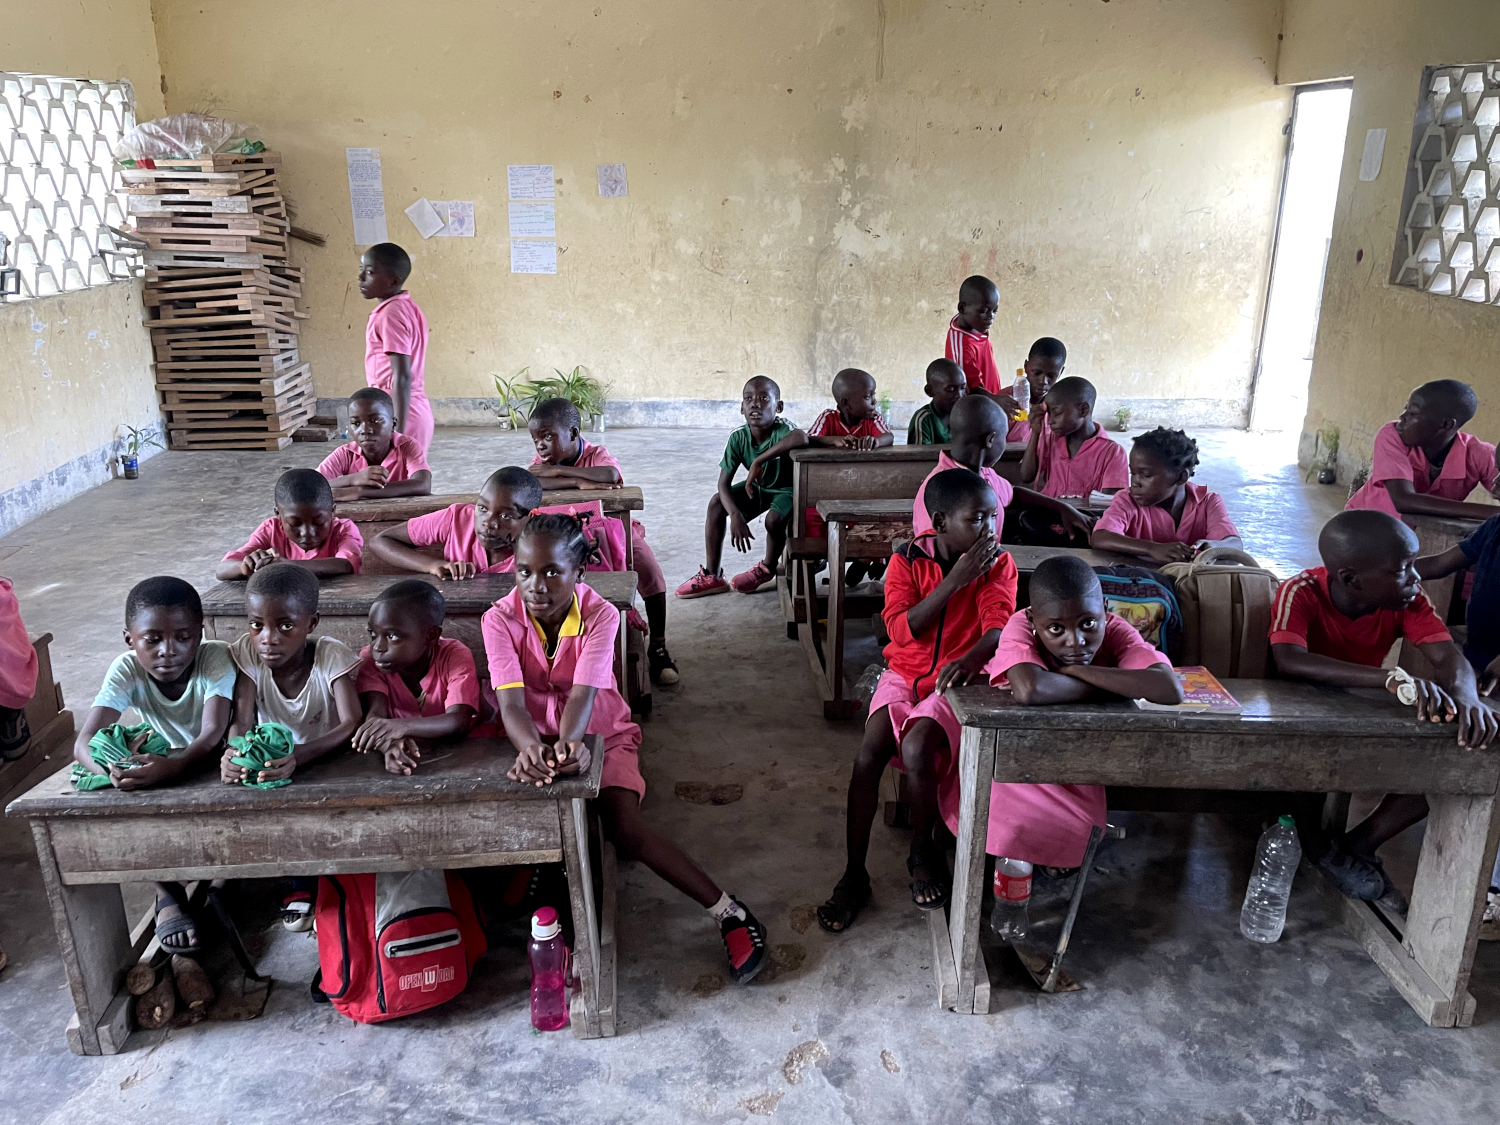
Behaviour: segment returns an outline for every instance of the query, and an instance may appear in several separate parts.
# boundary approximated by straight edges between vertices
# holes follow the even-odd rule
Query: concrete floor
[[[261,1020],[136,1036],[139,1048],[111,1058],[72,1057],[61,1032],[72,1009],[25,826],[0,820],[0,940],[12,960],[0,979],[0,1025],[5,1055],[0,1122],[134,1121],[162,1115],[243,1125],[299,1118],[360,1121],[717,1122],[769,1117],[802,1122],[1493,1122],[1500,1047],[1500,948],[1482,946],[1476,970],[1477,1026],[1461,1032],[1428,1030],[1300,880],[1282,941],[1262,948],[1239,937],[1236,921],[1258,825],[1219,817],[1124,815],[1129,838],[1102,851],[1068,959],[1083,992],[1041,997],[1017,970],[997,981],[993,1014],[963,1018],[935,1009],[926,921],[908,903],[902,836],[877,824],[871,858],[877,901],[844,937],[825,936],[811,917],[842,867],[842,799],[860,726],[824,722],[798,646],[785,639],[773,594],[671,603],[669,635],[684,683],[658,692],[642,755],[649,814],[769,924],[774,965],[747,989],[727,985],[718,937],[700,910],[638,866],[622,868],[618,1039],[586,1043],[528,1027],[524,953],[518,939],[491,952],[464,996],[432,1014],[375,1028],[353,1025],[306,995],[317,962],[313,939],[281,932],[266,885],[245,890],[253,950],[278,982]],[[329,447],[297,445],[280,454],[165,454],[145,464],[140,482],[112,482],[0,540],[0,572],[14,579],[29,626],[55,632],[54,663],[72,709],[83,713],[119,645],[123,593],[138,578],[170,571],[207,587],[213,564],[269,511],[272,482],[285,467],[315,464]],[[1315,529],[1342,503],[1339,490],[1302,484],[1291,461],[1292,435],[1206,433],[1200,481],[1221,490],[1251,549],[1284,574],[1315,562]],[[672,582],[683,580],[701,560],[701,524],[724,435],[718,431],[638,430],[609,434],[608,444],[649,498],[643,521]],[[492,467],[530,457],[522,435],[446,428],[434,446],[437,491],[472,489]],[[742,785],[743,798],[727,805],[697,804],[687,783]]]

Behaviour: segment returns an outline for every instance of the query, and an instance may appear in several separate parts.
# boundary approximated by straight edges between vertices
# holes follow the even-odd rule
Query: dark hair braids
[[[1134,438],[1134,446],[1154,455],[1170,472],[1186,471],[1191,476],[1199,463],[1198,448],[1195,441],[1186,435],[1184,431],[1159,426]]]
[[[569,514],[558,512],[545,512],[532,515],[521,530],[521,538],[549,536],[562,543],[566,552],[581,571],[599,558],[598,548],[585,532],[581,521]]]

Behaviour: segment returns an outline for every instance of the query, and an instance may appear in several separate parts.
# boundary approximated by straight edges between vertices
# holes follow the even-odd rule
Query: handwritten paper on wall
[[[508,169],[509,231],[511,242],[511,273],[556,275],[557,271],[556,216],[555,204],[551,202],[556,196],[553,165],[509,165]]]
[[[556,238],[556,217],[555,204],[550,202],[511,202],[509,206],[509,232],[511,238]]]
[[[547,240],[513,239],[511,243],[511,272],[517,274],[546,274],[555,275],[557,271],[557,254],[555,241]]]
[[[388,241],[379,148],[346,148],[346,158],[354,231],[354,242],[358,245],[370,245]]]
[[[509,165],[508,172],[509,198],[521,200],[542,200],[555,198],[554,173],[554,165]]]

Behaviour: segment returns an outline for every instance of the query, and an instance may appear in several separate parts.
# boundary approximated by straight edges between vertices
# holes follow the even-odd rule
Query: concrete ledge
[[[40,476],[24,482],[0,494],[0,536],[6,535],[28,522],[111,479],[110,460],[120,454],[123,445],[118,441],[113,441],[77,457]],[[146,427],[147,432],[165,445],[166,438],[159,420]],[[142,463],[164,451],[148,446],[140,452],[139,459]]]

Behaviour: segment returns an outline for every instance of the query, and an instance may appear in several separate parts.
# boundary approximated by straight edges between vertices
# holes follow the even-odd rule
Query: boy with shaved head
[[[895,439],[879,408],[876,381],[870,374],[860,369],[846,368],[835,374],[831,390],[836,406],[821,412],[807,432],[810,444],[864,450],[871,450],[892,445]]]
[[[395,243],[381,243],[370,247],[362,256],[358,284],[362,297],[380,302],[367,319],[365,369],[368,384],[387,392],[396,406],[395,429],[413,440],[425,456],[433,437],[434,419],[425,390],[425,357],[429,333],[424,314],[404,287],[412,267],[408,254]]]
[[[1384,688],[1416,707],[1416,720],[1455,722],[1459,745],[1478,750],[1488,746],[1500,729],[1495,712],[1478,696],[1474,673],[1422,592],[1416,562],[1418,546],[1415,534],[1390,514],[1355,509],[1335,516],[1320,533],[1319,550],[1325,566],[1306,570],[1281,584],[1274,601],[1269,639],[1274,660],[1281,676],[1346,687]],[[1348,897],[1378,901],[1401,913],[1406,901],[1392,885],[1375,853],[1383,843],[1427,815],[1427,801],[1420,795],[1388,794],[1374,812],[1353,830],[1335,839],[1318,864]],[[1431,680],[1417,679],[1402,670],[1381,667],[1394,642],[1403,637],[1415,644],[1437,672]]]
[[[945,345],[945,357],[959,365],[965,374],[970,394],[979,391],[995,396],[1001,394],[1001,381],[988,334],[998,311],[999,293],[996,284],[984,276],[975,275],[967,278],[961,284],[956,314],[950,322]]]
[[[1478,483],[1493,493],[1497,479],[1496,448],[1461,429],[1477,412],[1478,400],[1470,385],[1446,378],[1426,383],[1412,392],[1400,417],[1380,428],[1374,444],[1370,480],[1348,501],[1347,509],[1373,509],[1399,516],[1423,514],[1484,520],[1495,514],[1494,506],[1464,502]]]

